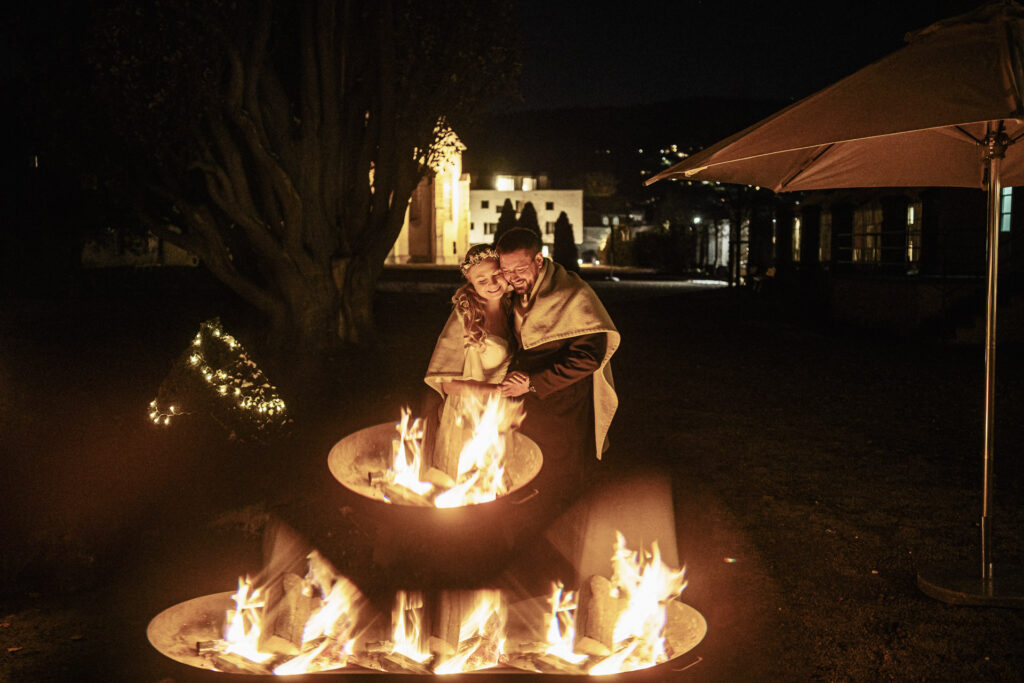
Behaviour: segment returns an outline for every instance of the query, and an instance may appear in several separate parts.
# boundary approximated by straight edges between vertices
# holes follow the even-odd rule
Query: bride
[[[501,273],[496,252],[489,245],[475,245],[469,249],[461,266],[466,283],[459,287],[452,298],[453,310],[439,337],[429,363],[424,381],[443,398],[475,392],[497,392],[511,360],[512,338],[510,322],[510,295],[511,289]]]
[[[423,440],[429,452],[434,445],[433,434],[441,433],[434,451],[443,459],[448,449],[446,441],[461,438],[454,423],[459,402],[471,394],[485,399],[490,394],[500,395],[499,383],[505,378],[514,346],[510,322],[510,287],[501,273],[497,253],[488,245],[475,245],[469,249],[461,266],[466,283],[459,287],[452,298],[453,309],[437,341],[424,380],[433,390],[433,399],[426,402],[424,411],[426,432]],[[445,402],[438,426],[438,395]]]

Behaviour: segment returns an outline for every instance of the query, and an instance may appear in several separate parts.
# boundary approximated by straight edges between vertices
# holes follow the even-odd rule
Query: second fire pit
[[[539,447],[529,438],[517,432],[511,434],[511,452],[505,455],[505,480],[508,492],[493,501],[459,507],[447,508],[410,504],[407,500],[390,502],[381,488],[370,483],[389,468],[393,456],[396,427],[392,422],[361,429],[339,441],[330,451],[328,463],[332,475],[353,494],[348,503],[377,525],[374,562],[407,578],[409,585],[417,584],[472,587],[485,585],[507,565],[517,533],[536,512],[532,503],[537,492],[528,485],[540,471],[543,461]]]

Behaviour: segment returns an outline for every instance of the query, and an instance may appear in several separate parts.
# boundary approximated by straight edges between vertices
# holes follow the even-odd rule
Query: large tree
[[[141,5],[126,0],[106,7],[91,56],[118,128],[139,153],[133,173],[146,181],[145,225],[157,235],[199,256],[206,268],[267,317],[272,345],[310,352],[325,351],[340,341],[360,342],[372,331],[372,293],[387,255],[401,229],[409,197],[417,184],[444,155],[454,129],[510,89],[517,72],[514,47],[508,38],[506,3],[472,0],[428,2],[413,0],[312,0],[297,2],[214,0],[162,0]]]

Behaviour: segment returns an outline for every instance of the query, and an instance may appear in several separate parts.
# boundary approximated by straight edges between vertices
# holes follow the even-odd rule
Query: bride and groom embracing
[[[523,402],[525,417],[519,431],[537,443],[543,456],[543,468],[532,484],[543,498],[560,507],[581,493],[585,462],[607,450],[607,431],[618,403],[609,362],[619,343],[619,334],[595,292],[578,276],[542,255],[540,239],[533,231],[517,228],[506,232],[494,247],[478,244],[468,251],[461,268],[467,282],[456,291],[450,316],[438,340],[429,363],[425,381],[434,391],[426,412],[428,421],[440,420],[439,404],[470,393],[498,393],[506,398]]]

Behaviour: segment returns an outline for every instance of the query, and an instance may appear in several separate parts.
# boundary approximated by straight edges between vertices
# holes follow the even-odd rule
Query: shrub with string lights
[[[235,437],[245,440],[263,440],[285,433],[292,422],[277,391],[238,341],[223,330],[219,317],[202,323],[191,345],[179,357],[159,388],[157,397],[149,405],[149,417],[157,425],[169,425],[173,419],[186,415],[208,415]]]

